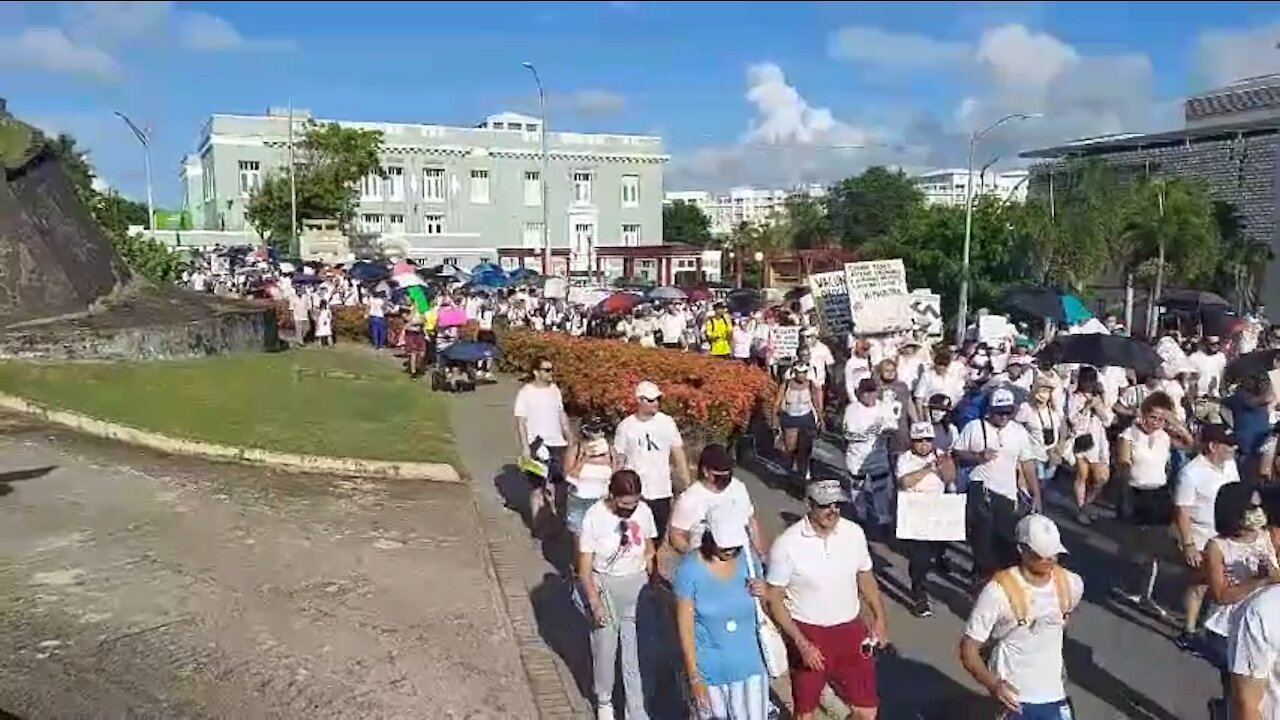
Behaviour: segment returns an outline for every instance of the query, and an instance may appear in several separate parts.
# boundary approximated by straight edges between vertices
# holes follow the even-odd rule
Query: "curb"
[[[51,408],[16,396],[0,393],[0,408],[39,418],[48,422],[92,436],[143,447],[173,455],[188,456],[219,462],[232,462],[269,467],[293,472],[452,483],[461,483],[462,479],[456,469],[449,464],[370,460],[285,453],[246,447],[223,445],[173,437],[109,422],[78,413]]]

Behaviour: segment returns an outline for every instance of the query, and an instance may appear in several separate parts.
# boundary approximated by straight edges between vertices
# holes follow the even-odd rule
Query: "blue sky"
[[[671,188],[826,181],[880,162],[920,168],[963,163],[966,134],[1010,112],[1043,112],[1044,118],[1004,127],[983,144],[981,161],[998,156],[1004,165],[1020,150],[1085,135],[1178,127],[1183,94],[1241,77],[1280,71],[1280,6],[1270,3],[1092,3],[1088,2],[772,3],[619,2],[331,3],[0,2],[0,90],[16,113],[47,129],[71,131],[88,147],[104,179],[128,195],[140,196],[144,186],[140,152],[128,130],[110,114],[118,109],[154,127],[156,190],[159,203],[176,203],[179,158],[194,148],[200,126],[211,112],[256,112],[290,101],[326,118],[470,124],[501,109],[535,110],[533,84],[521,61],[536,63],[552,98],[549,127],[578,130],[659,133],[673,156],[666,175]]]

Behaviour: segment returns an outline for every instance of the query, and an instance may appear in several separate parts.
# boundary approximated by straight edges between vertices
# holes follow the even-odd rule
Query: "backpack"
[[[1030,612],[1030,598],[1017,576],[1018,571],[1016,566],[997,571],[991,579],[998,584],[1009,602],[1018,627],[1024,627],[1028,624]],[[1051,574],[1051,579],[1063,618],[1065,624],[1073,609],[1070,588],[1066,571],[1061,566],[1055,566]]]

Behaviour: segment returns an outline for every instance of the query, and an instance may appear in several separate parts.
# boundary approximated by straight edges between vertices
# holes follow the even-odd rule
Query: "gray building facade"
[[[1280,259],[1280,224],[1277,217],[1280,201],[1280,75],[1245,80],[1189,98],[1184,103],[1185,129],[1165,133],[1124,135],[1083,140],[1056,147],[1026,152],[1021,156],[1041,161],[1031,167],[1030,195],[1043,197],[1049,193],[1050,178],[1068,163],[1083,158],[1099,158],[1123,175],[1146,177],[1187,177],[1203,181],[1214,199],[1230,203],[1237,212],[1241,231],[1248,239],[1268,245]],[[1258,301],[1272,308],[1280,307],[1280,261],[1273,259],[1264,275]]]
[[[383,132],[383,177],[370,176],[361,183],[359,208],[351,231],[376,241],[389,254],[411,257],[429,263],[453,261],[463,266],[484,260],[497,261],[500,248],[542,248],[543,239],[541,119],[510,113],[493,115],[474,128],[419,124],[337,121],[344,126]],[[547,217],[551,245],[564,269],[583,271],[592,266],[598,248],[661,245],[664,154],[660,138],[650,136],[548,132]],[[252,230],[244,220],[245,204],[269,172],[282,171],[288,159],[289,123],[288,114],[275,109],[262,116],[212,115],[201,131],[198,151],[183,162],[184,197],[196,229],[231,231]],[[294,110],[295,141],[310,117]]]

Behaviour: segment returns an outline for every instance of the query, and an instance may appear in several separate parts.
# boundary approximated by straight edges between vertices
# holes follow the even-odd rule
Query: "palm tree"
[[[1234,206],[1227,202],[1219,201],[1214,203],[1214,218],[1221,237],[1221,252],[1216,274],[1215,289],[1226,292],[1234,298],[1239,311],[1254,307],[1257,301],[1257,288],[1266,266],[1274,255],[1268,244],[1246,237],[1242,231],[1240,218]]]

